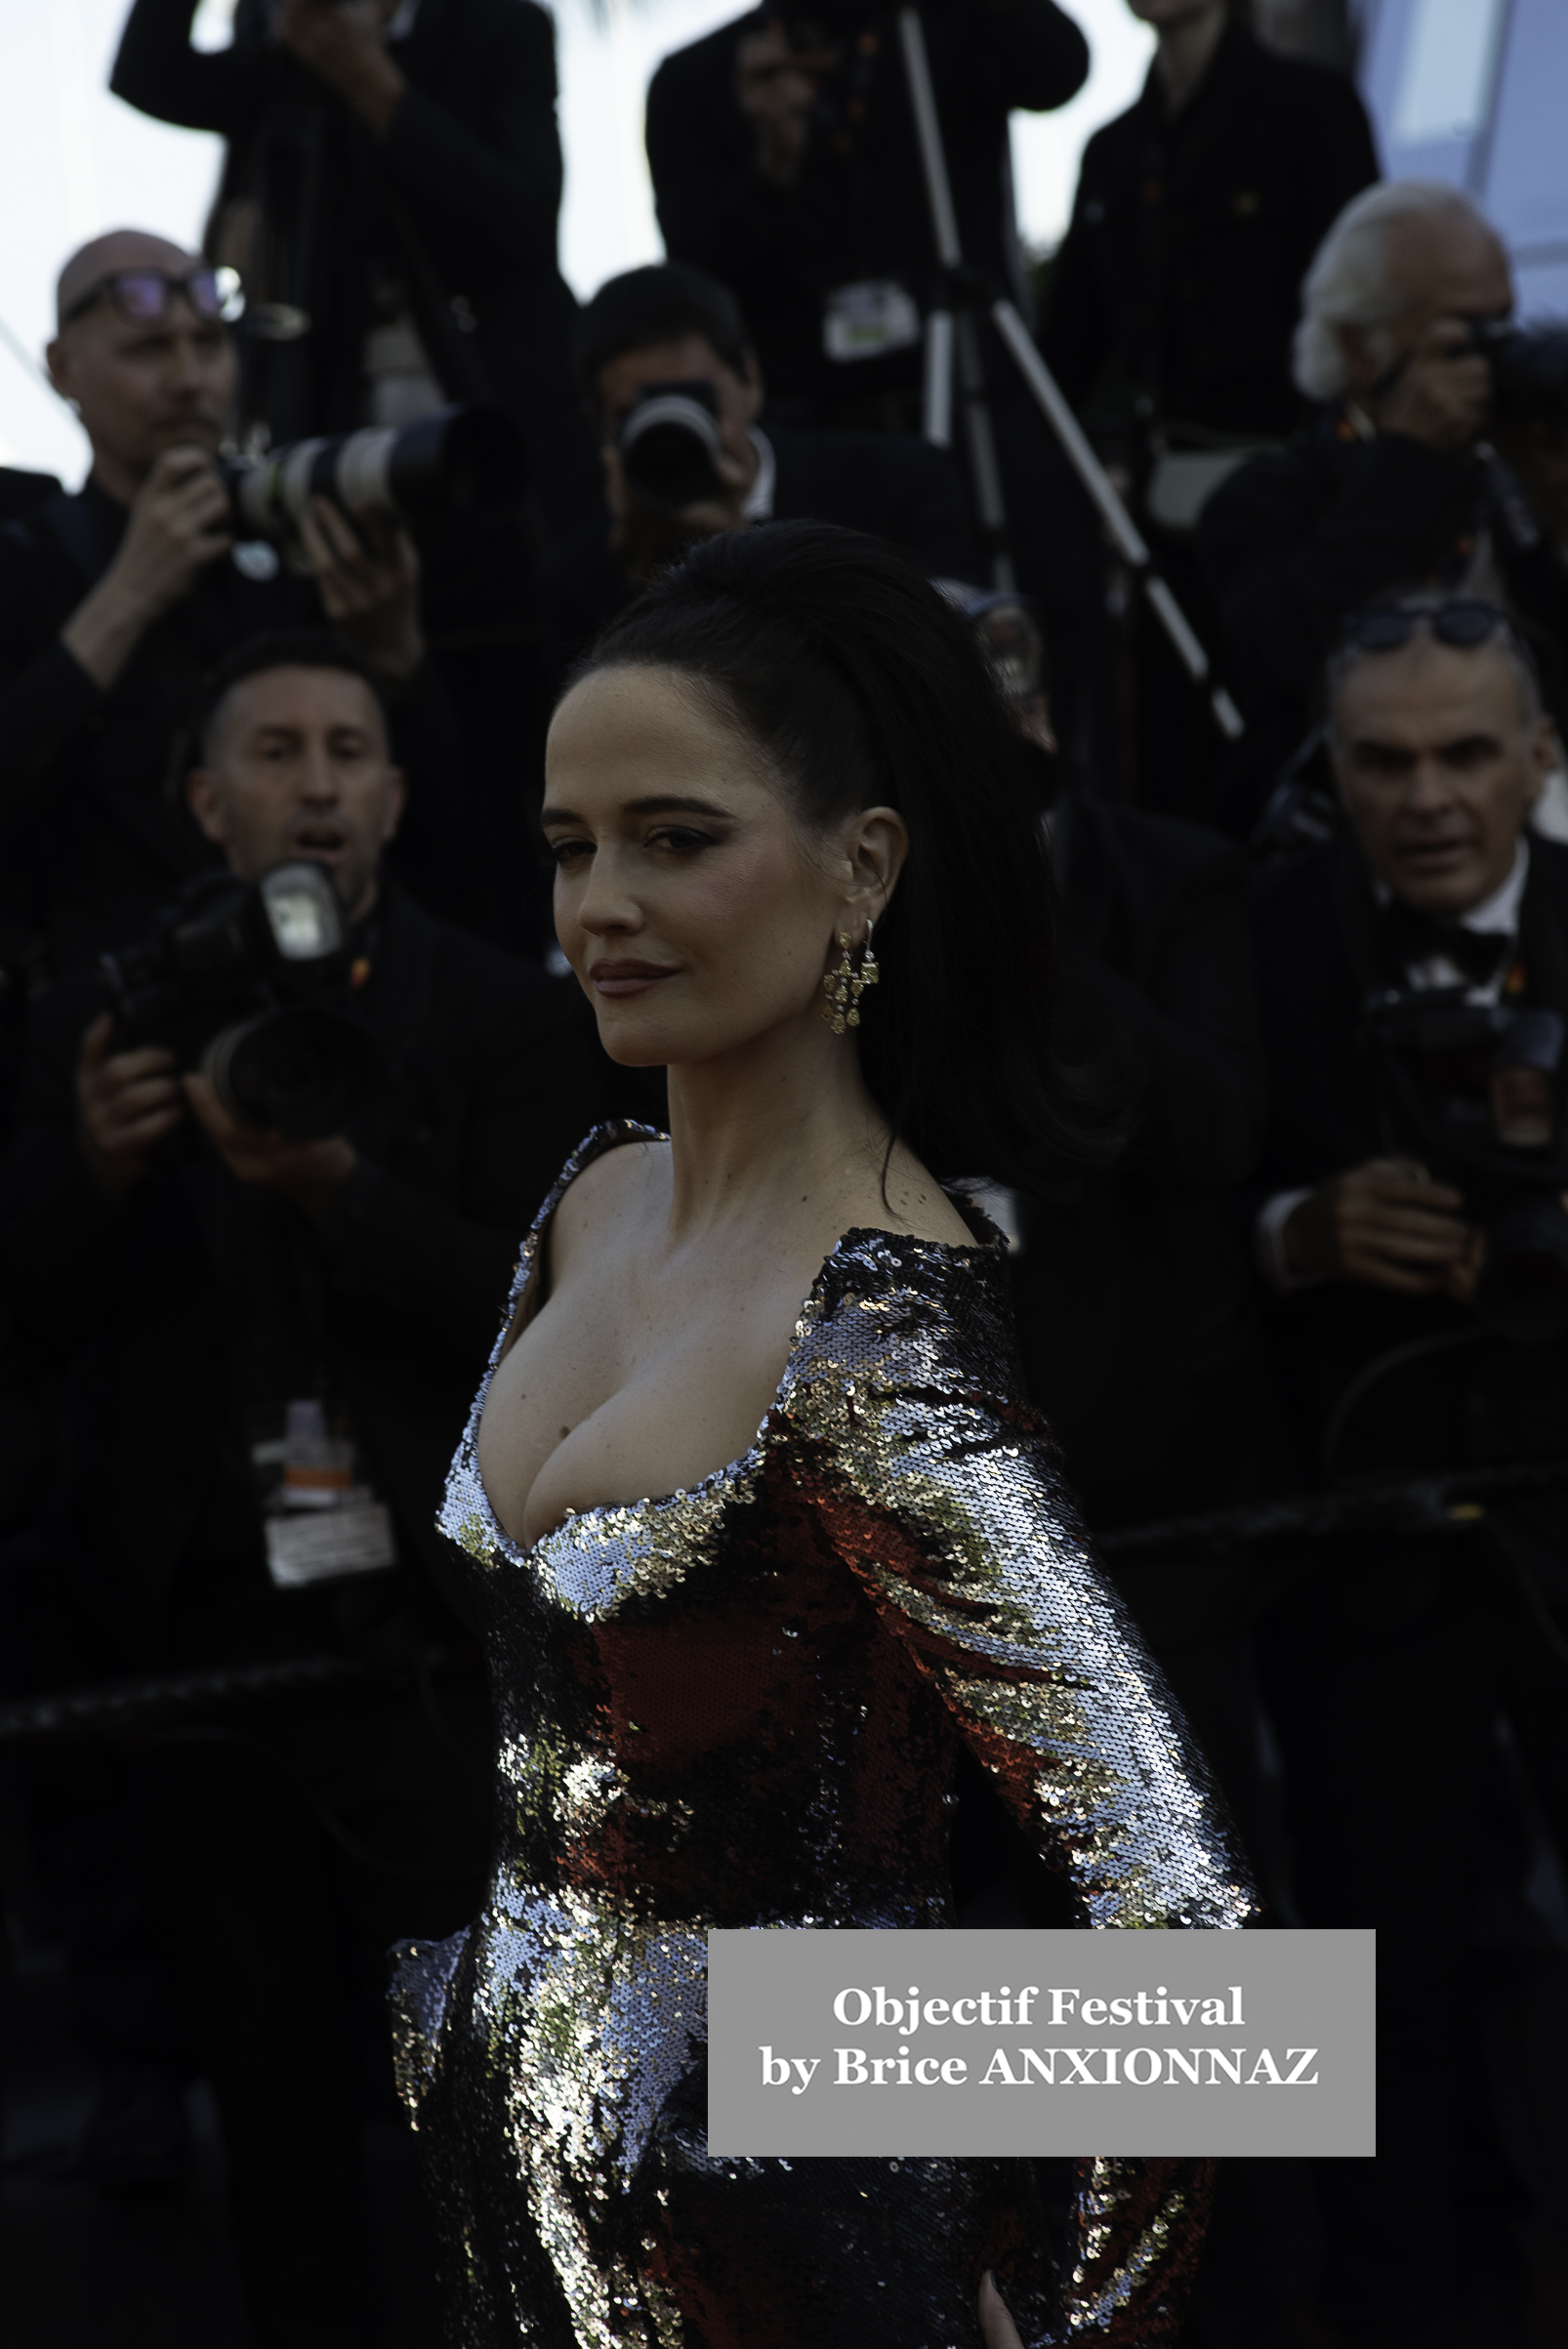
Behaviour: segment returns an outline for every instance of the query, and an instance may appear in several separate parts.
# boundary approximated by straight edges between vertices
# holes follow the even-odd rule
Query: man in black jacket
[[[400,700],[400,745],[419,773],[445,730],[424,660],[416,557],[403,536],[358,534],[326,500],[315,500],[304,525],[304,550],[315,577],[299,576],[267,545],[236,546],[227,497],[213,468],[233,394],[234,351],[211,270],[195,257],[142,231],[119,231],[87,245],[65,265],[59,286],[59,330],[48,353],[55,386],[76,408],[93,448],[92,470],[80,492],[35,498],[0,531],[0,902],[11,921],[45,937],[60,968],[86,962],[146,922],[164,895],[211,856],[183,804],[168,789],[171,751],[213,669],[258,632],[328,623]]]
[[[135,0],[110,82],[126,102],[162,120],[222,134],[229,144],[211,234],[212,258],[239,268],[250,306],[243,423],[265,423],[273,443],[372,423],[400,424],[446,399],[496,400],[517,419],[534,455],[535,494],[553,532],[567,530],[594,500],[593,456],[571,394],[566,350],[574,305],[556,264],[561,171],[552,19],[530,0],[374,0],[353,9],[319,0],[240,0],[231,48],[202,54],[188,43],[196,0]]]
[[[671,260],[696,265],[732,289],[749,322],[779,425],[917,432],[921,426],[921,311],[930,304],[935,251],[894,10],[856,0],[826,0],[798,12],[771,1],[664,61],[648,89],[647,144],[661,231]],[[1009,112],[1059,107],[1083,85],[1090,60],[1082,32],[1052,0],[941,0],[922,11],[957,221],[966,257],[984,288],[1027,303],[1011,224],[1007,159]],[[1011,551],[1021,586],[1039,593],[1064,569],[1052,539],[1071,477],[989,326],[982,337],[1009,515]]]
[[[23,1112],[0,1196],[0,1250],[11,1323],[59,1386],[62,1439],[55,1566],[35,1630],[44,1683],[325,1655],[366,1666],[363,1686],[225,1720],[149,1753],[66,1813],[122,1855],[131,1849],[225,2125],[240,2260],[259,2342],[342,2344],[366,2338],[371,2295],[357,2195],[363,2047],[382,2048],[376,1959],[393,1934],[452,1931],[479,1899],[489,1833],[484,1686],[433,1513],[501,1311],[520,1237],[565,1155],[606,1109],[604,1068],[577,995],[422,914],[381,870],[403,794],[373,684],[327,638],[264,642],[235,665],[209,718],[189,792],[198,822],[242,878],[306,858],[330,872],[349,927],[351,1013],[387,1055],[388,1082],[334,1136],[301,1142],[254,1129],[156,1041],[120,1034],[92,982],[62,983],[40,1011]],[[131,2036],[117,2059],[133,2074],[145,2055]]]
[[[1083,153],[1071,223],[1052,268],[1040,347],[1069,400],[1081,406],[1109,365],[1135,410],[1140,448],[1207,451],[1287,436],[1304,414],[1289,366],[1302,276],[1337,215],[1379,173],[1371,130],[1352,82],[1328,68],[1263,49],[1223,0],[1131,0],[1132,12],[1152,26],[1160,43],[1143,90],[1133,107],[1093,135]]]
[[[1273,1109],[1256,1186],[1259,1255],[1275,1296],[1274,1334],[1301,1445],[1302,1472],[1341,1483],[1568,1462],[1568,1226],[1561,1037],[1568,1005],[1568,850],[1524,831],[1552,750],[1529,660],[1501,615],[1434,597],[1393,607],[1361,625],[1341,661],[1332,706],[1335,762],[1349,831],[1271,876],[1258,902],[1257,947]],[[1475,1531],[1346,1533],[1310,1544],[1312,1572],[1276,1609],[1263,1633],[1264,1680],[1285,1761],[1298,1899],[1307,1926],[1377,1928],[1379,1947],[1379,2152],[1376,2162],[1318,2164],[1326,2311],[1352,2349],[1523,2337],[1519,2246],[1477,2241],[1464,2219],[1487,2171],[1503,2166],[1474,2020],[1486,1993],[1478,1942],[1494,1947],[1519,1896],[1520,1801],[1503,1778],[1497,1721],[1506,1713],[1560,1849],[1568,1848],[1562,1630],[1568,1598],[1568,1536],[1560,1489],[1490,1496]],[[1530,1195],[1539,1223],[1533,1249],[1510,1249],[1500,1217],[1510,1199]],[[1529,2039],[1518,1973],[1507,1988],[1508,2027]]]
[[[1528,623],[1553,712],[1568,724],[1568,563],[1514,475],[1501,464],[1487,438],[1493,397],[1492,369],[1473,342],[1472,321],[1506,319],[1514,295],[1503,242],[1462,193],[1424,183],[1389,183],[1357,197],[1326,237],[1304,285],[1296,361],[1298,386],[1327,411],[1279,452],[1257,457],[1232,475],[1206,506],[1198,548],[1220,611],[1227,680],[1249,727],[1226,783],[1226,823],[1247,830],[1316,720],[1321,672],[1349,613],[1379,593],[1424,583],[1506,598]]]
[[[1127,112],[1094,134],[1084,151],[1071,223],[1053,266],[1040,338],[1043,352],[1074,407],[1093,406],[1100,434],[1111,433],[1132,473],[1137,515],[1187,615],[1213,651],[1217,630],[1191,535],[1206,497],[1249,449],[1286,438],[1307,412],[1289,372],[1300,279],[1341,206],[1379,175],[1367,115],[1347,76],[1261,47],[1226,0],[1131,0],[1133,13],[1152,25],[1159,44],[1141,96]],[[1208,711],[1144,604],[1136,608],[1136,798],[1173,814],[1209,814],[1213,772],[1222,747]]]
[[[805,432],[759,423],[768,393],[739,308],[727,290],[696,268],[665,264],[628,272],[602,286],[580,315],[576,347],[578,374],[598,433],[609,514],[588,526],[545,567],[540,588],[558,655],[564,661],[579,652],[655,571],[700,539],[771,519],[818,519],[868,532],[902,548],[931,575],[974,579],[981,568],[956,471],[948,455],[910,435],[850,432]],[[628,417],[652,387],[699,384],[713,402],[720,445],[709,494],[673,514],[644,503],[623,465],[619,439]]]

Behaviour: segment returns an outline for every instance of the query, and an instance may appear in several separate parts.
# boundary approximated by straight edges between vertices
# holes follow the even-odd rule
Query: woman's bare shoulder
[[[883,1179],[880,1167],[872,1181],[855,1183],[853,1199],[845,1198],[846,1225],[890,1230],[941,1245],[967,1247],[974,1246],[976,1236],[939,1183],[911,1152],[897,1145]]]
[[[600,1153],[572,1179],[558,1201],[551,1227],[551,1256],[557,1280],[574,1257],[598,1246],[619,1226],[645,1207],[656,1187],[668,1188],[670,1148],[668,1140],[640,1137],[625,1140]]]

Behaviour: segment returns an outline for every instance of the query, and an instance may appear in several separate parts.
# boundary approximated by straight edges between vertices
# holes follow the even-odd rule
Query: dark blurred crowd
[[[125,228],[65,264],[48,367],[92,445],[84,485],[0,473],[0,1696],[5,1909],[68,1955],[74,2027],[99,2083],[80,2160],[97,2192],[178,2194],[189,2168],[188,2086],[210,2081],[224,2128],[234,2244],[256,2343],[341,2349],[384,2337],[360,2151],[366,2117],[392,2101],[378,1970],[392,1941],[453,1931],[483,1899],[490,1776],[484,1673],[433,1518],[523,1231],[568,1151],[601,1118],[661,1115],[657,1077],[610,1064],[554,946],[535,826],[549,711],[574,661],[640,585],[705,536],[810,516],[892,541],[969,615],[1009,701],[1060,903],[1064,979],[1050,1050],[1120,1103],[1129,1136],[1113,1169],[1003,1197],[1027,1368],[1112,1572],[1214,1759],[1277,1925],[1378,1930],[1380,2152],[1370,2161],[1227,2164],[1187,2335],[1195,2349],[1480,2349],[1567,2338],[1568,2224],[1554,2113],[1568,2068],[1568,340],[1515,325],[1507,251],[1460,191],[1384,181],[1348,66],[1286,50],[1227,0],[1128,0],[1157,41],[1142,96],[1090,141],[1060,251],[1027,267],[1011,221],[1009,113],[1061,107],[1087,77],[1085,37],[1053,0],[928,0],[921,13],[962,269],[941,268],[898,15],[861,0],[760,8],[664,61],[647,93],[647,147],[667,258],[574,300],[556,266],[561,176],[552,19],[530,0],[238,0],[231,48],[192,49],[193,0],[134,0],[111,86],[147,114],[224,137],[224,173],[199,253]],[[1243,721],[1228,735],[1174,650],[994,322],[999,299],[1022,315]],[[953,1868],[968,1922],[1026,1919],[1000,1820],[961,1807]],[[931,314],[956,313],[953,421],[934,422]],[[73,1726],[38,1701],[100,1691]]]

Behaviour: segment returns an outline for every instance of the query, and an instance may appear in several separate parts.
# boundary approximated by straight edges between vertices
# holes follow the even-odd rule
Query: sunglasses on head
[[[65,311],[62,323],[66,325],[106,299],[122,320],[131,325],[162,324],[170,317],[177,295],[184,298],[200,320],[218,322],[235,315],[238,282],[234,271],[201,266],[180,275],[150,268],[129,268],[106,273]]]
[[[1465,649],[1478,647],[1499,633],[1512,635],[1508,616],[1495,605],[1475,600],[1458,600],[1440,605],[1393,605],[1370,608],[1352,616],[1346,625],[1345,641],[1366,652],[1393,651],[1407,645],[1419,628],[1427,627],[1436,642]]]

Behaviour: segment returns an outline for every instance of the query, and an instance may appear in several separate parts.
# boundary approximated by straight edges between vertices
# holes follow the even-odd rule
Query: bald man
[[[58,963],[72,964],[125,940],[202,858],[202,845],[179,800],[165,789],[172,747],[201,681],[218,661],[255,634],[327,621],[392,691],[409,683],[422,664],[415,557],[406,540],[390,533],[370,546],[322,499],[304,524],[304,552],[314,577],[295,575],[268,548],[235,546],[227,498],[213,462],[232,411],[236,356],[211,268],[164,237],[125,228],[96,239],[68,260],[59,281],[57,333],[47,351],[51,381],[76,412],[92,446],[91,473],[79,493],[53,497],[0,529],[0,914],[48,941]]]

